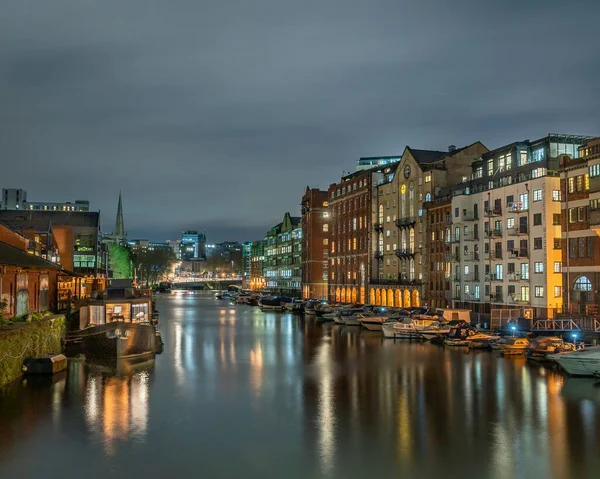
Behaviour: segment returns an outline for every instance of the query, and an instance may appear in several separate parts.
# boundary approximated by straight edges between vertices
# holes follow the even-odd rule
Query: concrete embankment
[[[43,356],[52,353],[61,353],[63,349],[63,342],[65,334],[65,316],[59,315],[45,318],[0,329],[0,388],[23,375],[22,367],[24,362],[27,358]]]

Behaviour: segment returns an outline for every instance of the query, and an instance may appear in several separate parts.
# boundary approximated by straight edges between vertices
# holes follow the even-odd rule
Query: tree
[[[177,261],[175,255],[171,249],[157,248],[150,250],[144,250],[134,253],[133,258],[133,262],[137,278],[139,284],[145,283],[148,285],[157,283],[172,270],[173,266]]]
[[[112,277],[116,279],[126,279],[132,277],[132,255],[131,250],[126,246],[122,246],[114,243],[108,245],[109,263],[109,267],[112,272]]]

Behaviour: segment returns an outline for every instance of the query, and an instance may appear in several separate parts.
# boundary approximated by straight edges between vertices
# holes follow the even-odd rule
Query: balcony
[[[407,218],[402,218],[396,219],[395,223],[398,228],[406,228],[414,226],[415,222],[415,217],[405,217]]]
[[[518,257],[521,258],[527,258],[529,257],[528,250],[527,248],[519,248],[518,253]]]
[[[452,293],[452,300],[457,301],[461,301],[461,293],[456,291]]]
[[[493,250],[484,253],[484,259],[487,260],[491,260],[502,259],[503,255],[501,250]]]
[[[502,209],[500,208],[489,208],[485,210],[485,216],[488,217],[492,217],[501,216],[502,214]]]
[[[485,282],[489,282],[496,281],[496,274],[494,273],[490,273],[485,275],[484,280]]]
[[[498,228],[485,232],[485,236],[488,238],[501,238],[502,236],[502,230],[499,228]]]
[[[466,261],[479,261],[480,259],[480,253],[470,252],[463,255],[463,259]]]
[[[520,225],[517,227],[508,228],[507,232],[509,237],[510,236],[516,236],[527,235],[528,233],[528,226],[526,225]]]
[[[463,234],[463,241],[467,242],[478,241],[479,239],[479,235],[475,236],[474,233],[470,232],[472,233]]]
[[[521,275],[522,274],[514,272],[516,273],[509,273],[508,276],[508,280],[509,282],[513,282],[528,281],[528,278],[521,278]]]
[[[456,236],[451,234],[451,235],[448,236],[448,241],[446,242],[453,243],[459,243],[460,241],[460,236]]]
[[[469,295],[465,295],[465,301],[476,302],[480,301],[480,297],[476,297],[474,294],[467,294]]]
[[[445,257],[446,261],[459,261],[459,255],[458,255],[455,253],[450,252],[446,252],[446,253]]]
[[[456,273],[451,276],[451,281],[454,282],[460,282],[462,277],[461,274],[457,273]]]
[[[474,273],[469,273],[467,274],[463,274],[463,281],[468,282],[474,282],[479,281],[479,275],[477,275]]]
[[[524,205],[523,203],[517,202],[515,203],[511,203],[508,208],[509,212],[516,213],[527,212],[528,210],[528,205]]]
[[[513,294],[509,295],[509,302],[510,304],[523,305],[527,305],[531,302],[527,299],[523,299],[517,294]]]
[[[380,233],[383,232],[384,227],[383,223],[375,223],[374,226],[375,231],[380,232]]]
[[[378,260],[383,258],[383,252],[379,250],[378,250],[376,251],[375,251],[374,255],[377,260],[378,258]]]
[[[467,212],[462,215],[462,220],[466,222],[475,221],[479,219],[477,218],[479,217],[475,216],[474,212]]]
[[[498,303],[502,303],[503,301],[503,295],[498,293],[491,293],[489,296],[489,302]]]
[[[400,258],[412,257],[415,255],[415,251],[409,248],[400,248],[395,250],[395,254]]]

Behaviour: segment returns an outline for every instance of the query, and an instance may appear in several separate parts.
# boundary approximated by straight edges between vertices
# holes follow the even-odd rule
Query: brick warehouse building
[[[451,306],[450,295],[450,258],[455,252],[451,251],[447,231],[451,224],[451,198],[449,197],[426,204],[427,218],[427,250],[429,254],[427,267],[429,271],[429,277],[426,286],[426,297],[430,307],[446,308]]]
[[[306,186],[306,191],[302,199],[302,299],[312,298],[327,299],[328,262],[329,242],[329,229],[328,192]]]
[[[367,303],[367,287],[369,279],[371,247],[371,220],[374,189],[373,186],[381,175],[381,167],[359,171],[342,177],[339,183],[331,184],[328,190],[330,223],[329,248],[329,284],[328,299],[332,302],[354,302]]]
[[[561,157],[561,177],[560,181],[561,197],[563,302],[565,312],[585,314],[598,314],[600,297],[600,241],[597,236],[600,231],[600,137],[588,141],[578,149],[578,158]]]

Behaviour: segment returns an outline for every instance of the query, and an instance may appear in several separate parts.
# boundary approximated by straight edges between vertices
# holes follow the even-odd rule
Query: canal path
[[[445,349],[434,345],[383,340],[380,333],[330,324],[318,325],[311,319],[279,313],[264,313],[250,306],[232,306],[202,294],[170,294],[158,299],[165,350],[153,360],[99,364],[71,361],[67,372],[53,378],[29,378],[0,390],[0,478],[184,478],[364,478],[368,477],[443,478],[596,478],[600,477],[600,387],[595,387],[594,380],[569,378],[554,370],[526,363],[524,358],[503,358],[488,352]]]

